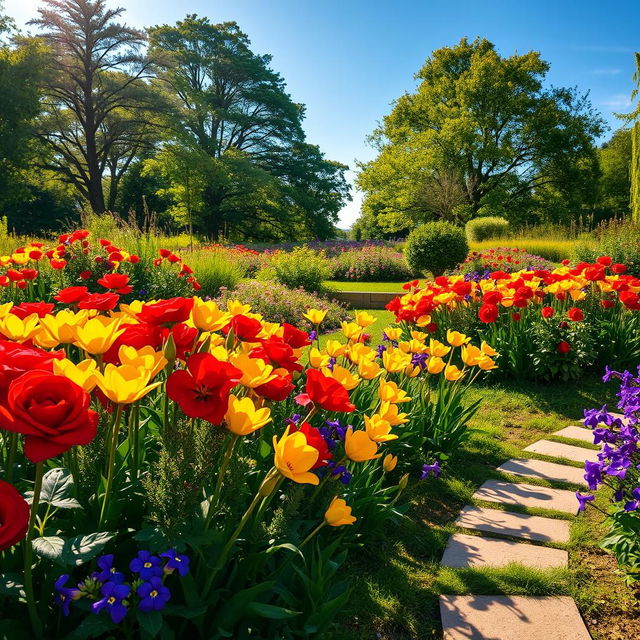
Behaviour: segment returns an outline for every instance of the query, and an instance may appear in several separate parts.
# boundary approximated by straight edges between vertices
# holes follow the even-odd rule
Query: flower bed
[[[498,270],[511,273],[523,270],[552,270],[557,265],[539,256],[528,253],[523,249],[500,247],[482,251],[471,251],[463,263],[455,270],[454,274],[483,274]]]
[[[355,249],[345,249],[330,259],[332,278],[336,280],[368,282],[383,281],[401,281],[409,279],[415,275],[409,268],[402,253],[390,247],[366,245]]]
[[[495,367],[495,352],[486,344],[475,348],[463,334],[449,331],[446,343],[429,340],[425,333],[400,327],[385,327],[383,344],[373,349],[362,338],[373,318],[365,312],[342,324],[343,340],[329,340],[322,351],[306,331],[262,317],[241,301],[229,300],[226,307],[198,298],[177,297],[148,303],[135,300],[105,305],[82,286],[59,290],[53,301],[0,306],[0,436],[0,554],[0,619],[19,635],[30,637],[323,637],[348,597],[348,586],[339,571],[348,550],[404,510],[399,500],[412,472],[424,478],[439,474],[442,461],[458,449],[478,404],[463,405],[464,392],[476,377]],[[309,308],[304,320],[316,336],[327,312]],[[473,349],[475,362],[465,357]]]
[[[436,336],[441,336],[448,327],[455,327],[491,344],[503,354],[499,373],[511,377],[546,380],[578,378],[586,371],[610,364],[617,367],[625,367],[640,360],[640,279],[625,273],[625,265],[613,264],[609,257],[601,257],[594,263],[580,263],[571,268],[567,260],[557,269],[523,270],[512,273],[500,270],[482,274],[443,276],[427,282],[421,288],[417,280],[406,285],[407,294],[393,300],[387,308],[395,313],[397,320],[425,328]]]

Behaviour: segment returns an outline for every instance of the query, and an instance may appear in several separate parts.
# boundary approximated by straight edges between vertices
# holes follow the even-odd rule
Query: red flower
[[[83,389],[64,376],[59,376],[43,371],[29,371],[12,382],[9,388],[7,399],[7,408],[0,407],[3,418],[3,429],[26,435],[24,450],[26,457],[34,463],[40,462],[63,453],[75,445],[85,445],[95,438],[99,414],[89,409],[90,397]]]
[[[24,280],[31,281],[36,279],[38,275],[38,271],[35,269],[22,269],[20,273],[23,277]]]
[[[570,260],[566,259],[563,259],[561,263],[562,265],[567,266],[570,264]]]
[[[497,305],[501,301],[503,297],[502,293],[495,291],[488,291],[484,296],[483,300],[484,304]]]
[[[434,322],[431,322],[426,325],[425,329],[430,333],[434,333],[436,332],[438,328],[438,324]]]
[[[119,348],[123,345],[132,346],[138,349],[148,345],[157,350],[162,344],[164,338],[168,333],[168,329],[159,326],[140,323],[141,324],[130,324],[122,325],[123,331],[114,342],[108,351],[102,356],[105,363],[119,364]]]
[[[346,389],[342,385],[332,378],[327,377],[319,371],[314,369],[311,369],[306,372],[307,380],[305,389],[307,394],[311,400],[315,404],[328,411],[345,412],[351,412],[356,408],[349,400],[349,395]]]
[[[140,262],[140,257],[134,254],[129,256],[129,262],[132,264],[136,264]]]
[[[328,465],[328,461],[332,459],[333,455],[330,451],[327,442],[322,435],[318,428],[314,427],[307,422],[303,422],[299,427],[292,423],[290,423],[290,433],[301,432],[306,436],[307,442],[308,444],[318,450],[319,454],[316,462],[310,469],[315,469],[326,466]]]
[[[239,383],[243,373],[231,364],[218,360],[209,353],[200,353],[191,356],[187,361],[187,368],[172,372],[167,381],[166,390],[168,397],[176,402],[187,416],[193,418],[202,418],[215,425],[221,424],[228,407],[228,392]]]
[[[24,277],[22,273],[13,269],[8,269],[6,273],[7,276],[11,282],[17,282],[21,281],[25,278]]]
[[[144,304],[141,311],[138,314],[138,318],[143,322],[159,325],[166,325],[183,322],[189,318],[193,305],[193,298],[176,297],[149,304]]]
[[[28,504],[13,485],[0,480],[0,551],[11,547],[23,539],[27,534],[30,515],[30,508]]]
[[[601,265],[605,267],[611,266],[612,262],[612,258],[608,256],[601,256],[597,258],[596,262]]]
[[[38,302],[25,302],[13,307],[9,312],[23,319],[32,314],[35,313],[41,318],[49,314],[54,310],[54,303]]]
[[[567,341],[563,340],[556,347],[557,352],[561,354],[565,354],[569,352],[571,348],[570,344]]]
[[[487,324],[495,322],[497,320],[499,313],[498,307],[494,304],[485,303],[479,308],[478,312],[478,316],[481,321],[482,322]]]
[[[127,274],[115,273],[107,273],[96,282],[107,289],[118,291],[116,292],[124,295],[129,293],[133,290],[131,286],[128,285],[129,281],[129,277]]]
[[[87,309],[103,311],[108,311],[114,309],[118,303],[120,296],[115,293],[105,293],[95,293],[87,294],[78,304],[79,309]]]
[[[261,396],[276,402],[280,402],[284,400],[288,397],[295,387],[292,383],[292,375],[284,368],[274,369],[273,374],[278,376],[269,382],[259,386],[254,389],[257,394]]]
[[[183,323],[178,323],[171,328],[171,332],[176,348],[176,357],[183,360],[185,359],[187,355],[193,352],[195,348],[195,342],[198,336],[198,330]]]
[[[615,274],[621,274],[625,273],[627,269],[626,265],[619,263],[615,263],[611,265],[611,271]]]
[[[640,299],[637,294],[631,291],[621,291],[619,294],[619,299],[627,308],[635,310],[640,310]]]
[[[549,306],[545,306],[541,309],[541,313],[542,317],[547,318],[551,318],[553,317],[555,312],[553,308]]]
[[[292,325],[286,322],[282,325],[284,329],[283,340],[294,349],[305,347],[311,344],[308,333],[298,329]]]
[[[275,336],[271,336],[268,340],[264,340],[261,346],[252,350],[250,356],[253,358],[261,358],[266,362],[270,362],[277,368],[284,368],[290,372],[303,370],[303,366],[299,364],[298,360],[292,348],[281,339]]]
[[[166,249],[160,249],[159,251],[159,255],[163,258],[167,258],[171,255],[171,251]]]
[[[67,266],[67,261],[63,259],[52,259],[50,262],[50,266],[55,270],[60,270]]]
[[[79,274],[79,276],[80,278],[84,280],[90,279],[92,276],[93,275],[91,271],[87,270],[83,271]]]
[[[584,318],[584,314],[582,310],[576,307],[572,307],[567,313],[568,318],[573,321],[576,322],[582,321]]]
[[[72,286],[60,290],[54,299],[64,304],[71,305],[76,304],[85,298],[88,293],[88,288],[83,286]]]
[[[512,320],[517,322],[518,321],[521,319],[521,314],[517,312],[514,312],[511,317],[512,317]]]
[[[615,301],[606,299],[602,299],[600,303],[602,308],[607,309],[613,308],[615,305]]]
[[[262,330],[262,325],[257,319],[248,317],[241,314],[239,314],[233,317],[229,325],[235,336],[241,340],[250,341],[254,340]]]

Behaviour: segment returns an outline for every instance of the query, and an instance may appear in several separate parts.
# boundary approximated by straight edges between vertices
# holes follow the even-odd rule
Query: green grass
[[[359,310],[364,311],[376,318],[376,322],[371,325],[364,331],[372,337],[370,343],[375,346],[382,341],[382,333],[384,328],[394,323],[395,317],[393,313],[385,310]],[[337,339],[344,342],[344,337],[341,331],[331,333],[320,336],[320,345],[323,349],[328,339]],[[351,313],[353,318],[358,310],[353,310]]]
[[[340,281],[325,281],[322,286],[331,291],[345,291],[368,292],[403,292],[402,285],[406,282],[362,282]]]
[[[377,538],[363,540],[363,552],[353,554],[344,575],[354,575],[355,585],[337,637],[341,640],[376,638],[403,640],[441,637],[438,603],[438,594],[565,594],[573,596],[584,615],[601,618],[632,615],[633,599],[608,555],[604,560],[609,563],[606,573],[593,568],[594,558],[603,559],[597,545],[603,530],[601,515],[593,508],[572,521],[570,542],[564,546],[570,553],[569,568],[564,570],[534,570],[515,565],[497,569],[441,569],[439,562],[450,534],[458,531],[453,523],[461,508],[470,502],[475,489],[489,478],[517,479],[497,473],[496,467],[509,458],[521,456],[525,446],[569,424],[577,424],[584,408],[613,402],[612,391],[597,380],[586,380],[579,384],[478,386],[469,392],[469,402],[482,397],[481,409],[471,423],[470,437],[439,480],[418,481],[411,485],[409,517],[397,525],[389,526]],[[529,483],[572,488],[568,485],[526,479]],[[567,514],[543,512],[549,516],[568,518]],[[598,633],[599,629],[591,629],[595,638],[607,638]],[[601,506],[605,506],[605,496],[598,496]],[[492,502],[491,508],[501,508]]]
[[[503,247],[516,248],[523,249],[531,254],[538,255],[553,262],[559,262],[564,259],[572,259],[576,240],[563,238],[561,239],[549,239],[538,237],[513,237],[511,238],[499,238],[470,243],[470,249],[477,251],[485,251],[492,248]]]

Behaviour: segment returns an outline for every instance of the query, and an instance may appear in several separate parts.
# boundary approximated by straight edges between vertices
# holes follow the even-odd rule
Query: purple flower
[[[421,479],[423,480],[429,477],[429,476],[433,471],[433,476],[436,478],[440,477],[441,469],[437,460],[433,464],[429,465],[425,463],[422,467]]]
[[[585,464],[585,472],[584,478],[588,485],[590,490],[596,490],[599,484],[602,480],[601,472],[602,468],[601,463],[596,462],[586,461]]]
[[[584,511],[587,503],[595,500],[595,495],[583,495],[579,492],[576,492],[576,497],[579,503],[579,511]]]
[[[632,490],[632,496],[634,500],[627,502],[624,507],[625,512],[635,511],[640,508],[640,487],[637,487]]]
[[[313,330],[308,333],[309,340],[314,341],[317,339],[318,335],[316,330]]]
[[[181,577],[185,576],[189,571],[189,566],[190,560],[188,556],[179,553],[174,549],[170,549],[167,551],[160,554],[161,559],[166,557],[167,561],[164,567],[164,573],[170,573],[176,570]]]
[[[160,577],[154,576],[148,581],[141,584],[136,591],[140,599],[138,606],[139,610],[143,612],[159,611],[165,607],[171,596],[169,589],[163,583]]]
[[[124,574],[120,572],[113,566],[114,556],[113,554],[107,554],[98,558],[96,562],[100,571],[92,574],[94,579],[104,583],[105,582],[110,581],[118,584],[124,582],[125,578]]]
[[[131,571],[138,574],[144,580],[148,580],[155,576],[161,576],[163,572],[160,558],[151,554],[148,550],[142,550],[138,552],[137,557],[132,560],[129,566]]]
[[[97,614],[104,609],[106,609],[115,625],[118,624],[126,617],[128,610],[124,602],[131,592],[131,587],[126,584],[117,584],[113,582],[106,582],[101,589],[101,593],[103,597],[92,605],[92,610]]]
[[[69,588],[65,586],[70,577],[68,574],[63,574],[58,578],[54,584],[54,588],[56,592],[54,603],[59,606],[64,616],[68,616],[70,612],[69,609],[71,602],[80,598],[81,594],[80,590],[76,588]]]

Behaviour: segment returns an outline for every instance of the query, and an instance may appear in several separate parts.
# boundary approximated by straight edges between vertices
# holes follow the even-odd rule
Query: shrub
[[[471,251],[463,263],[456,268],[454,274],[476,273],[481,274],[486,271],[493,271],[500,270],[510,273],[524,269],[539,270],[553,270],[555,264],[537,255],[529,254],[523,249],[499,247],[480,252]]]
[[[408,280],[412,278],[414,274],[407,265],[403,255],[400,251],[389,247],[366,245],[360,248],[344,250],[336,256],[330,259],[330,263],[333,279],[366,282]]]
[[[252,312],[259,313],[275,322],[299,325],[304,324],[303,314],[310,308],[326,309],[328,313],[322,324],[322,329],[328,331],[339,328],[341,321],[348,319],[350,313],[337,302],[313,294],[301,288],[291,289],[277,282],[269,281],[247,280],[228,290],[223,289],[217,300],[218,304],[224,307],[229,300],[240,300],[244,303],[251,305]]]
[[[278,282],[292,288],[302,288],[308,291],[319,291],[322,287],[322,283],[330,277],[331,272],[329,263],[323,251],[317,252],[306,246],[294,248],[291,252],[287,253],[278,251],[270,257],[269,265],[273,270],[273,275]]]
[[[613,262],[626,264],[630,273],[640,276],[640,226],[631,222],[611,221],[600,226],[593,233],[583,235],[575,244],[573,258],[577,261],[593,262],[600,256],[605,255],[611,257]]]
[[[503,237],[508,234],[509,226],[508,221],[504,218],[497,216],[486,216],[469,220],[466,224],[465,229],[467,240],[470,242],[476,242],[488,239],[499,238]]]
[[[435,276],[440,275],[449,269],[453,269],[466,258],[468,251],[468,244],[463,230],[447,222],[431,222],[418,227],[410,233],[405,246],[405,255],[408,265],[412,272],[430,271]]]

